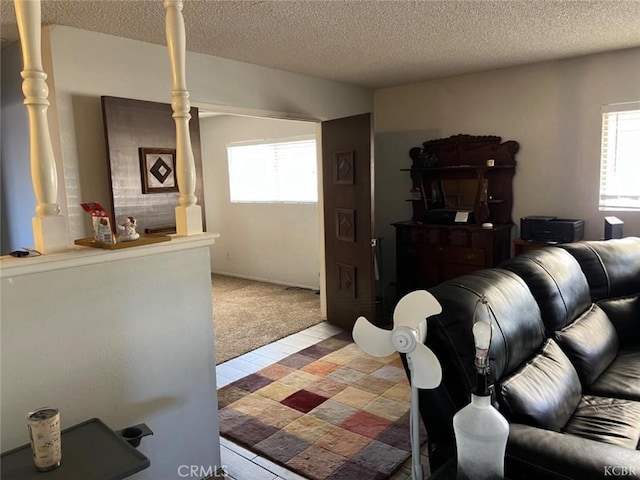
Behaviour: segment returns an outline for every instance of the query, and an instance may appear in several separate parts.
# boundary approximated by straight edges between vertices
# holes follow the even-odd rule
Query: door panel
[[[327,318],[330,323],[351,330],[358,316],[363,315],[373,322],[375,314],[374,250],[371,244],[373,232],[373,167],[372,122],[371,113],[357,116],[322,122],[322,153],[325,243]]]

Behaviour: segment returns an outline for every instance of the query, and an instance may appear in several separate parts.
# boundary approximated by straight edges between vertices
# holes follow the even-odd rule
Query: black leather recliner
[[[475,306],[482,295],[487,299],[489,308],[477,310],[479,315],[489,315],[495,328],[490,350],[494,404],[510,423],[510,431],[505,462],[506,477],[513,479],[599,479],[612,475],[640,479],[640,287],[640,237],[619,240],[583,242],[533,251],[510,259],[497,268],[483,270],[445,282],[429,290],[443,306],[443,313],[428,319],[427,344],[439,358],[443,368],[443,381],[437,389],[420,391],[420,411],[428,433],[430,462],[432,471],[455,453],[452,416],[469,402],[475,379],[473,363],[475,350],[471,330]]]

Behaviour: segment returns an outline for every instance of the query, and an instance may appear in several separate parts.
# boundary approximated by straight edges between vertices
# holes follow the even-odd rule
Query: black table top
[[[0,459],[2,480],[119,480],[130,476],[150,466],[150,460],[96,417],[66,429],[61,432],[62,444],[62,459],[60,467],[47,472],[39,472],[35,470],[30,443],[2,454]]]

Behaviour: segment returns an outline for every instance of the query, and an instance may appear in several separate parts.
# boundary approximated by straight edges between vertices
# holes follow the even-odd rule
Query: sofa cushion
[[[571,417],[581,399],[581,386],[577,373],[567,357],[553,339],[548,339],[539,353],[535,355],[520,368],[498,384],[497,389],[500,410],[511,423],[521,423],[553,431],[560,431]]]
[[[505,478],[525,480],[605,480],[609,478],[622,478],[626,480],[638,480],[640,476],[640,451],[595,441],[577,436],[544,430],[519,424],[511,424],[505,458]]]
[[[599,378],[584,391],[590,394],[606,397],[625,399],[640,401],[640,349],[620,351],[614,360]]]
[[[640,292],[640,237],[628,237],[627,238],[604,241],[587,241],[564,244],[559,246],[567,251],[577,259],[587,278],[593,300],[631,295]]]
[[[617,331],[621,347],[640,345],[640,293],[633,295],[609,299],[600,300],[598,304],[605,312]]]
[[[597,441],[617,445],[631,449],[636,449],[640,438],[640,402],[628,400],[593,396],[583,396],[576,410],[569,421],[562,430],[565,433],[575,435]]]
[[[613,361],[619,350],[618,336],[611,322],[600,308],[594,304],[591,308],[575,321],[554,335],[557,342],[574,366],[584,388],[591,385]]]
[[[537,302],[540,309],[547,336],[552,336],[553,332],[561,329],[570,323],[588,309],[592,302],[587,281],[576,259],[564,250],[553,247],[526,252],[502,263],[499,267],[512,271],[521,277],[528,286]]]

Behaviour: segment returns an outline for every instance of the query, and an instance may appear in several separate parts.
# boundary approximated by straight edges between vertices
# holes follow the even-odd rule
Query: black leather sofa
[[[510,430],[505,461],[505,475],[511,479],[601,479],[607,477],[640,478],[640,286],[640,237],[615,240],[579,242],[532,251],[508,260],[497,268],[485,269],[443,283],[429,290],[443,306],[442,314],[428,318],[427,345],[436,353],[443,367],[443,381],[437,389],[420,391],[420,412],[428,433],[430,465],[433,470],[455,455],[455,440],[452,427],[452,416],[469,402],[475,379],[473,363],[475,350],[471,331],[474,309],[479,298],[484,295],[490,309],[480,309],[478,314],[490,316],[495,329],[490,350],[494,404],[510,423]]]

